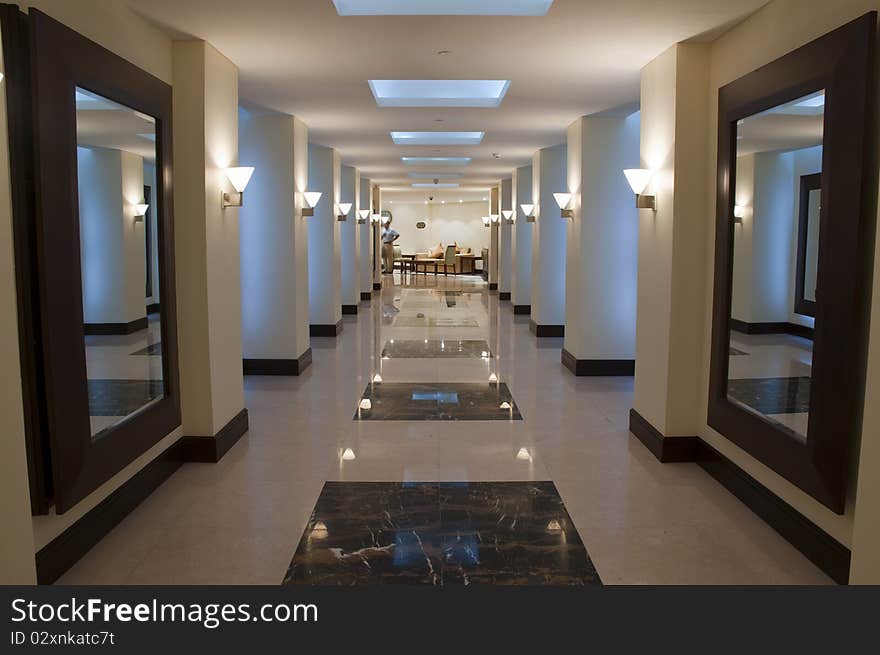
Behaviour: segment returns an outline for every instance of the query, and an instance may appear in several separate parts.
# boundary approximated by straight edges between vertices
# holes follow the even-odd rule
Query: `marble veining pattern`
[[[367,385],[353,420],[366,421],[384,420],[415,421],[486,420],[518,421],[523,419],[506,383],[383,383]]]
[[[438,328],[461,327],[479,327],[479,323],[472,317],[459,317],[461,318],[428,316],[419,313],[414,315],[410,314],[399,315],[395,318],[393,323],[394,327],[419,328]]]
[[[150,402],[164,395],[164,385],[162,380],[127,380],[105,379],[88,379],[89,416],[126,416],[138,410]]]
[[[785,414],[804,413],[809,411],[811,377],[793,377],[791,378],[770,378],[736,379],[728,380],[728,396],[732,399],[745,405],[763,414]]]
[[[132,356],[162,356],[162,346],[161,342],[157,342],[148,346],[144,348],[131,353]]]
[[[326,482],[284,578],[284,584],[348,586],[371,584],[406,584],[439,586],[500,585],[602,585],[601,580],[553,482]]]
[[[421,340],[417,339],[407,340],[396,339],[386,342],[381,353],[381,357],[390,359],[405,358],[433,358],[437,359],[464,358],[476,359],[489,358],[493,356],[487,341],[483,340],[435,339]]]

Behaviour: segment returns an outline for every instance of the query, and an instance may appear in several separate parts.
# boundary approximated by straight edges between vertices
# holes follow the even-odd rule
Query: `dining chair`
[[[455,274],[456,256],[456,246],[452,245],[448,245],[445,252],[444,267],[444,275],[448,276],[449,267],[451,266],[454,274]]]

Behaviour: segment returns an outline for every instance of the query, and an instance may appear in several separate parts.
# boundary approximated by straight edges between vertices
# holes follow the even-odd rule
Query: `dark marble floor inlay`
[[[432,340],[404,340],[396,339],[385,343],[381,356],[385,358],[476,358],[493,357],[488,344],[485,340],[458,340],[454,339]]]
[[[553,482],[327,482],[324,486],[282,584],[349,586],[375,584],[400,584],[464,586],[473,584],[582,586],[603,584]]]
[[[811,377],[792,377],[790,378],[766,378],[734,379],[728,380],[728,388],[727,393],[730,398],[764,414],[788,414],[809,412]]]
[[[131,353],[132,356],[162,356],[162,346],[161,342],[157,342],[135,352]]]
[[[394,420],[417,421],[479,420],[522,420],[522,416],[505,383],[392,383],[383,382],[367,385],[353,420]]]
[[[428,317],[422,314],[415,315],[398,315],[393,322],[394,327],[425,328],[450,327],[479,327],[478,322],[472,317],[455,318],[433,317]]]
[[[126,416],[140,409],[145,405],[164,395],[164,385],[162,380],[95,379],[88,379],[89,412],[91,416]]]

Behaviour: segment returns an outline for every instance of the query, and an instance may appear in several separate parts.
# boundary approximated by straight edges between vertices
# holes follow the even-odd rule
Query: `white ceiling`
[[[640,68],[674,43],[719,32],[765,4],[767,0],[556,0],[545,17],[390,16],[376,17],[339,17],[331,0],[126,0],[133,8],[179,38],[194,37],[208,40],[239,67],[241,102],[300,116],[309,125],[311,141],[338,149],[345,163],[359,167],[362,173],[383,186],[410,186],[412,168],[401,165],[400,156],[470,156],[474,160],[463,169],[462,185],[485,186],[511,174],[513,168],[529,163],[535,150],[563,142],[567,126],[579,116],[625,107],[631,112],[638,100]],[[370,79],[511,79],[511,85],[500,108],[378,108],[368,85]],[[390,130],[425,130],[486,131],[482,145],[425,147],[393,145]]]

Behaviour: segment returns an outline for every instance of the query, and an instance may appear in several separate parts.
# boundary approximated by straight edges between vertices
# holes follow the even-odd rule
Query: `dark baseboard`
[[[128,335],[148,328],[148,319],[146,316],[127,323],[84,323],[84,335]]]
[[[183,461],[181,440],[178,440],[57,537],[37,552],[35,558],[38,584],[52,584],[68,570],[180,467]]]
[[[745,334],[789,334],[812,340],[814,337],[814,329],[809,327],[787,322],[749,323],[735,319],[730,319],[730,328],[735,331]]]
[[[531,315],[531,305],[514,305],[514,315]]]
[[[247,358],[243,360],[243,374],[249,376],[296,376],[301,374],[312,362],[312,352],[310,348],[297,359],[259,359]]]
[[[343,315],[358,315],[358,305],[342,305],[341,310]]]
[[[372,292],[368,291],[366,292],[361,292],[360,297],[361,301],[371,301],[372,299]]]
[[[499,300],[502,301],[510,301],[511,299],[511,292],[500,292],[499,295]]]
[[[666,438],[634,410],[630,411],[630,430],[661,462],[695,462],[833,580],[839,584],[847,584],[849,579],[851,551],[808,519],[725,456],[698,437]]]
[[[183,460],[191,462],[212,463],[217,463],[248,430],[248,409],[244,408],[213,436],[186,436],[180,439]]]
[[[381,283],[374,282],[373,285],[373,290],[376,291],[382,290],[381,289]]]
[[[146,310],[148,315],[150,314],[159,313],[161,309],[160,303],[152,303],[147,306]]]
[[[342,332],[343,326],[343,321],[341,320],[335,324],[331,324],[327,325],[319,324],[310,325],[310,336],[315,337],[336,337]]]
[[[530,330],[535,336],[540,338],[551,337],[564,337],[564,325],[539,325],[534,321],[530,321]]]
[[[496,283],[489,283],[489,290],[492,291],[497,291],[498,288],[498,284]]]
[[[609,360],[587,359],[577,359],[569,352],[563,348],[561,358],[562,364],[576,376],[594,376],[598,377],[607,376],[634,376],[635,366],[635,360]]]
[[[634,409],[630,409],[629,431],[641,441],[654,455],[660,461],[664,463],[691,462],[695,460],[699,438],[695,436],[666,437]]]

